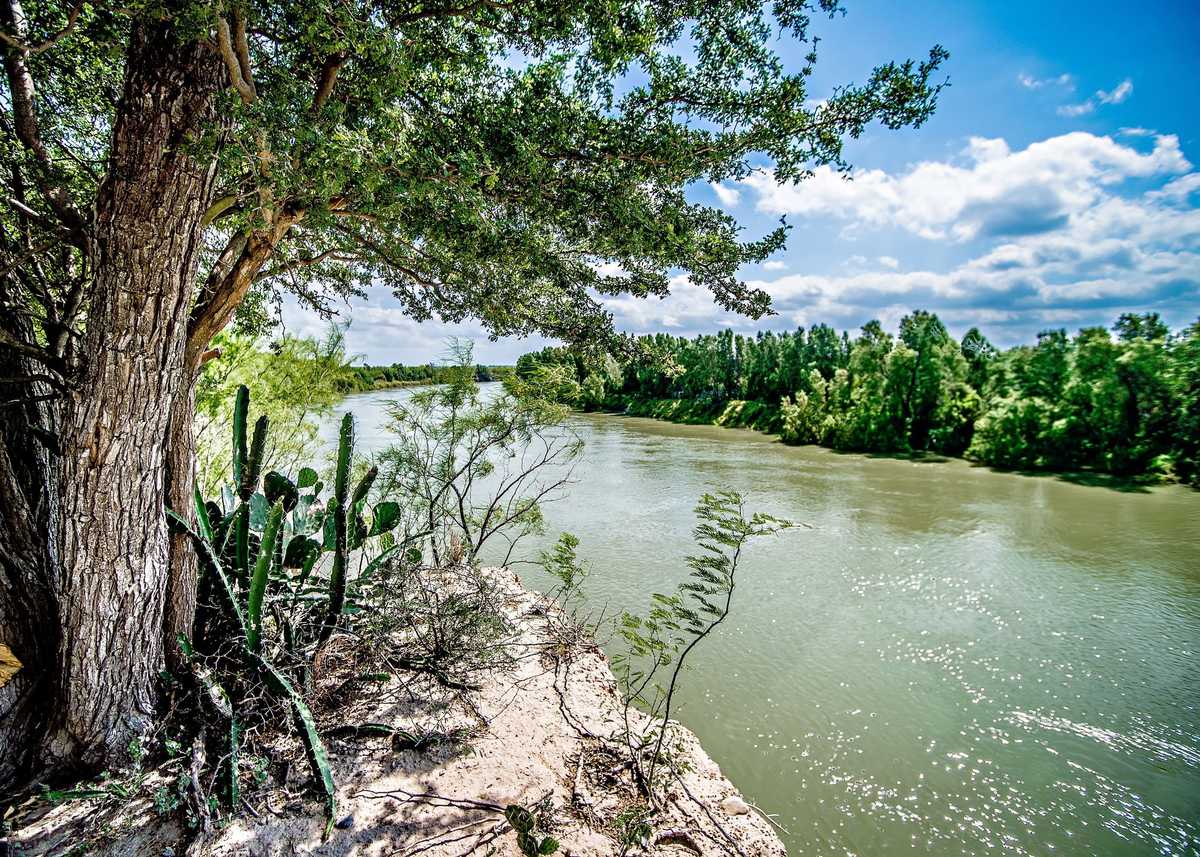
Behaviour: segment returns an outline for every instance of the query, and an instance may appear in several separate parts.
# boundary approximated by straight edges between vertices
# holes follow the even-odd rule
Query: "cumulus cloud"
[[[1156,191],[1149,192],[1147,196],[1152,199],[1158,199],[1180,203],[1185,202],[1191,194],[1200,191],[1200,173],[1190,173],[1172,180]]]
[[[822,321],[852,329],[875,317],[894,329],[902,315],[918,307],[934,310],[959,334],[977,323],[999,344],[1030,341],[1042,327],[1108,324],[1122,311],[1159,310],[1171,324],[1182,325],[1200,314],[1200,212],[1192,195],[1200,192],[1200,172],[1193,172],[1174,137],[1158,136],[1151,151],[1139,151],[1087,133],[1049,139],[1014,152],[1001,140],[972,140],[965,153],[966,163],[923,163],[895,175],[879,171],[860,172],[852,182],[818,172],[813,195],[808,185],[780,187],[762,175],[748,180],[761,210],[806,215],[837,216],[860,225],[904,231],[954,244],[968,236],[975,239],[949,268],[902,270],[896,257],[848,255],[834,271],[763,277],[750,283],[771,293],[778,317],[754,323],[718,309],[706,292],[678,279],[672,296],[654,303],[629,299],[608,302],[619,327],[636,333],[669,328],[686,335],[728,326],[745,331],[766,325],[782,329]],[[1153,189],[1132,192],[1125,179],[1157,180]]]
[[[1119,104],[1125,101],[1133,92],[1133,85],[1131,79],[1126,78],[1110,91],[1098,90],[1092,97],[1081,103],[1060,106],[1057,111],[1061,116],[1074,117],[1091,113],[1100,105],[1107,104]]]
[[[473,343],[475,360],[482,363],[512,363],[521,353],[539,349],[550,342],[540,337],[492,341],[481,323],[472,319],[460,323],[418,322],[407,316],[386,287],[376,286],[367,289],[366,299],[354,298],[339,312],[339,322],[350,322],[346,335],[348,353],[372,364],[404,363],[412,365],[449,359],[450,340],[465,340]],[[328,323],[297,303],[294,297],[285,295],[281,309],[284,330],[295,335],[320,336],[327,330]]]
[[[770,174],[758,173],[743,180],[756,194],[756,208],[767,213],[837,217],[859,227],[896,227],[930,239],[970,240],[974,238],[1031,234],[1063,227],[1073,215],[1096,203],[1108,189],[1126,180],[1184,173],[1191,168],[1174,135],[1158,135],[1151,152],[1144,153],[1103,136],[1074,132],[1034,143],[1019,151],[1012,151],[1004,139],[972,138],[961,155],[964,162],[925,161],[897,175],[880,170],[860,170],[847,178],[826,167],[817,168],[812,178],[797,185],[777,183]]]
[[[771,260],[763,263],[762,267],[766,270],[783,270],[787,268],[787,263],[781,260]]]
[[[740,199],[741,193],[738,189],[724,185],[723,183],[713,183],[710,185],[724,207],[731,207],[736,206]]]

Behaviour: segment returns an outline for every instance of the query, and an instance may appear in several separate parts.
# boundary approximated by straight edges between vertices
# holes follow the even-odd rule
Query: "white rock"
[[[732,816],[745,815],[750,812],[750,807],[743,799],[736,795],[732,795],[722,800],[721,807],[725,813]]]

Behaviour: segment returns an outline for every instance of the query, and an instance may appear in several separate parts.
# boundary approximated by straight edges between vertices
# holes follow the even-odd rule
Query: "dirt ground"
[[[483,674],[470,691],[409,683],[368,695],[329,699],[321,717],[338,789],[337,823],[327,837],[323,806],[306,787],[307,769],[303,765],[244,793],[245,812],[199,835],[156,813],[152,799],[145,796],[119,803],[76,800],[61,803],[31,802],[10,817],[9,855],[197,855],[255,857],[294,855],[427,855],[433,857],[522,854],[503,808],[516,804],[530,809],[538,819],[538,834],[559,840],[558,854],[574,857],[626,854],[773,857],[786,854],[769,821],[745,802],[688,730],[673,724],[665,744],[672,764],[662,806],[650,825],[623,759],[624,709],[606,657],[591,641],[563,634],[563,614],[545,599],[524,589],[512,571],[491,570],[501,589],[504,610],[516,631],[507,644],[516,655],[506,666]],[[338,736],[337,726],[369,722],[387,725],[395,734]],[[411,737],[432,730],[446,739],[413,750]],[[646,725],[641,715],[632,711],[634,730]]]

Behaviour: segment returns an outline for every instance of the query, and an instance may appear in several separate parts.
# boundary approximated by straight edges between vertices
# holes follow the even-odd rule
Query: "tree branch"
[[[35,56],[47,50],[75,29],[83,4],[82,0],[78,0],[70,11],[66,25],[43,41],[37,44],[29,44],[23,41],[20,33],[15,37],[0,29],[0,40],[13,49],[27,56]],[[18,4],[12,3],[10,8]]]
[[[4,329],[0,327],[0,345],[26,357],[32,358],[53,371],[61,377],[59,361],[53,355],[34,345],[23,342]]]
[[[343,53],[336,53],[328,56],[322,66],[313,100],[310,109],[310,114],[315,116],[321,112],[331,95],[336,84],[337,78],[341,68],[349,57]]]
[[[232,13],[234,45],[242,78],[256,97],[256,90],[251,67],[244,15],[240,6],[235,4]]]
[[[203,216],[202,222],[202,226],[206,227],[210,225],[218,219],[237,204],[239,197],[235,194],[226,194],[213,202]]]
[[[347,254],[340,248],[332,248],[314,256],[296,260],[259,273],[255,277],[256,282],[267,278],[285,274],[318,264],[331,258],[337,261],[349,262],[355,261],[357,257]]]
[[[28,53],[10,45],[4,51],[4,63],[9,86],[16,136],[24,147],[34,156],[41,168],[37,173],[38,186],[59,219],[73,237],[81,232],[84,222],[83,217],[73,204],[64,188],[50,178],[58,172],[42,139],[35,107],[36,87],[26,61]],[[27,36],[28,22],[19,0],[3,0],[0,4],[0,20],[15,32],[17,41],[23,43]]]
[[[249,105],[255,100],[256,94],[253,85],[243,77],[241,61],[235,53],[229,25],[222,16],[218,16],[216,28],[218,47],[231,81],[232,86],[237,90],[244,104]]]
[[[214,336],[226,325],[252,285],[263,265],[294,224],[304,218],[304,209],[284,209],[275,216],[271,226],[244,236],[234,236],[214,268],[200,300],[194,308],[189,323],[186,358],[190,365],[198,366],[200,357]],[[227,270],[220,263],[236,251],[237,256]]]

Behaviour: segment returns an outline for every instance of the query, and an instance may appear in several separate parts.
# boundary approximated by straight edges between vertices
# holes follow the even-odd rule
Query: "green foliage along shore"
[[[358,392],[385,388],[449,383],[451,373],[458,367],[431,363],[414,365],[395,363],[389,365],[351,366],[342,384],[342,392]],[[509,366],[491,366],[479,364],[475,366],[474,380],[479,383],[504,380],[512,374],[513,368]]]
[[[786,443],[818,444],[840,450],[893,453],[935,452],[1011,469],[1086,470],[1130,476],[1165,476],[1200,485],[1200,321],[1173,335],[1155,313],[1122,315],[1111,329],[1086,327],[1071,338],[1063,328],[1043,331],[1035,343],[998,351],[976,327],[956,342],[935,314],[917,309],[901,321],[898,337],[886,332],[877,320],[864,325],[855,339],[822,323],[790,333],[761,332],[751,338],[727,331],[688,339],[661,333],[641,338],[639,352],[620,363],[609,358],[599,362],[560,347],[522,356],[516,370],[522,378],[541,374],[555,383],[558,395],[585,409],[606,409],[676,421],[742,426],[778,433]]]

